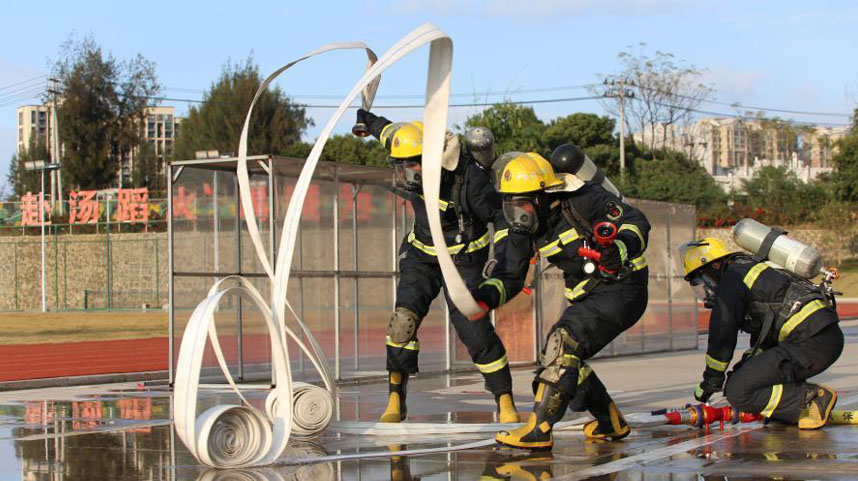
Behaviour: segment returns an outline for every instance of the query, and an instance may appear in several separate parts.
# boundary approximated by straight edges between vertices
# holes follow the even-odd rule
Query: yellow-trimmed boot
[[[511,393],[505,393],[496,398],[498,418],[498,422],[503,423],[516,423],[520,421],[519,415],[515,406],[513,397]]]
[[[597,419],[587,423],[584,427],[584,433],[587,438],[591,440],[605,440],[616,441],[624,438],[630,434],[630,427],[613,401],[608,404],[607,414],[596,414]]]
[[[552,426],[562,418],[568,405],[570,396],[564,393],[553,386],[540,382],[537,389],[534,407],[534,412],[530,414],[524,426],[510,431],[500,431],[496,436],[496,442],[510,447],[526,449],[534,451],[549,450],[553,449],[553,441]]]
[[[806,402],[805,408],[801,411],[798,423],[799,429],[818,429],[826,425],[837,400],[837,396],[836,392],[827,386],[811,383],[807,383],[805,396]]]
[[[389,372],[389,397],[388,404],[386,409],[380,418],[380,422],[387,423],[398,423],[403,421],[407,418],[406,395],[406,389],[409,376],[407,373],[395,372]]]

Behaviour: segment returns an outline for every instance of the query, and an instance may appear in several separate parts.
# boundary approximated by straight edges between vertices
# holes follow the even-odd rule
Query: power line
[[[0,87],[0,91],[2,91],[10,88],[13,87],[31,82],[42,78],[47,77],[47,74],[42,74],[42,75],[18,82],[2,87]]]
[[[667,96],[692,100],[696,100],[709,104],[726,106],[734,108],[743,108],[761,111],[793,114],[798,115],[804,115],[834,117],[851,118],[850,114],[839,112],[827,112],[805,111],[793,110],[789,109],[773,108],[745,105],[739,102],[727,102],[700,98],[666,91],[653,87],[648,87],[635,84],[628,84],[635,88],[641,89],[663,94]]]

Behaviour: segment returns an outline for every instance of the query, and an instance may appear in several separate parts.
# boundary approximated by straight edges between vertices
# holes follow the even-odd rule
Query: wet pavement
[[[322,480],[363,479],[367,480],[576,479],[630,480],[767,479],[858,479],[858,426],[830,426],[820,431],[802,432],[791,426],[751,424],[714,428],[708,432],[681,426],[666,426],[637,429],[623,442],[602,444],[586,443],[580,431],[559,433],[552,453],[531,454],[516,450],[492,447],[415,457],[395,457],[232,471],[208,470],[198,464],[175,435],[170,421],[170,391],[164,386],[140,387],[134,384],[109,385],[0,393],[0,481],[11,480]],[[703,367],[703,351],[596,360],[593,365],[625,412],[642,412],[661,407],[679,407],[690,401],[689,393]],[[493,400],[483,391],[480,377],[470,373],[451,376],[421,376],[409,383],[409,420],[416,422],[492,423]],[[339,434],[330,430],[318,438],[295,442],[286,456],[361,453],[453,445],[486,439],[486,435],[380,437]],[[340,419],[374,421],[383,409],[386,386],[378,383],[344,386],[340,392]],[[858,409],[858,344],[851,332],[844,355],[831,370],[818,378],[840,391],[839,409]],[[516,399],[521,411],[529,411],[532,396],[528,395],[531,374],[528,369],[515,370]],[[210,389],[203,395],[204,405],[233,400],[231,394]]]

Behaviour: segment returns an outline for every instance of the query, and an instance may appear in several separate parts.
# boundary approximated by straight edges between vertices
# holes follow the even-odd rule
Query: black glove
[[[361,108],[357,110],[356,119],[357,123],[363,123],[369,127],[378,117],[371,112]]]
[[[484,284],[471,291],[472,296],[477,303],[483,302],[490,310],[498,307],[500,294],[497,288],[494,285]]]
[[[605,247],[601,248],[600,252],[601,256],[600,261],[599,260],[601,266],[610,271],[615,272],[619,271],[623,266],[625,259],[623,259],[621,251],[616,242],[615,242]]]
[[[708,386],[704,383],[700,383],[695,387],[693,395],[694,399],[701,403],[708,403],[709,399],[715,393],[719,390],[712,389],[711,386]]]

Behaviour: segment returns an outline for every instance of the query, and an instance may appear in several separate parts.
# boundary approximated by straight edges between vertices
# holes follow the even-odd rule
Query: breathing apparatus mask
[[[506,220],[512,230],[521,233],[531,235],[535,235],[544,227],[545,209],[546,200],[544,194],[534,194],[532,195],[505,195],[503,199],[503,212]]]
[[[696,297],[704,302],[704,306],[710,309],[714,307],[715,299],[715,295],[718,285],[718,281],[709,269],[704,268],[690,278],[689,282]]]
[[[421,156],[405,159],[389,159],[394,166],[395,181],[397,186],[406,190],[418,192],[422,190],[422,173]]]

